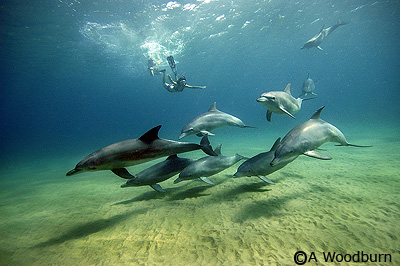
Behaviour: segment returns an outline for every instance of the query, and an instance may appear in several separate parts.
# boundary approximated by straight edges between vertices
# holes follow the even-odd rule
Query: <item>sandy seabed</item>
[[[294,265],[294,254],[299,251],[304,251],[314,264],[323,265],[361,265],[355,262],[325,262],[324,255],[328,252],[344,255],[360,252],[367,254],[390,254],[391,261],[369,262],[368,265],[400,265],[400,134],[398,128],[381,129],[379,135],[361,130],[355,130],[350,134],[346,134],[348,141],[357,144],[372,144],[373,148],[335,147],[332,143],[322,146],[334,160],[324,161],[302,156],[281,170],[268,176],[276,185],[267,185],[256,177],[241,178],[235,179],[231,177],[240,163],[210,178],[216,183],[214,187],[198,181],[173,184],[174,177],[160,184],[168,191],[164,195],[147,187],[119,188],[124,181],[108,171],[89,173],[68,177],[64,175],[82,158],[69,158],[65,160],[41,160],[15,167],[5,166],[0,178],[0,265]],[[222,153],[226,155],[233,155],[237,152],[249,157],[268,150],[275,140],[272,136],[260,136],[239,143],[233,138],[225,140]],[[129,168],[134,174],[160,160]],[[204,156],[197,151],[180,156],[196,158]],[[264,149],[260,143],[266,143]]]

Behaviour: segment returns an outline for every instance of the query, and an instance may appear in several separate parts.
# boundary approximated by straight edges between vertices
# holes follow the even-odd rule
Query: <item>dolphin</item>
[[[320,114],[324,107],[324,105],[314,113],[311,119],[295,127],[286,135],[278,146],[275,152],[274,157],[270,164],[272,166],[284,163],[302,154],[319,159],[326,160],[332,159],[330,156],[324,155],[316,151],[321,145],[327,142],[335,142],[340,144],[336,146],[372,147],[370,146],[361,146],[348,143],[342,132],[334,126],[324,121],[320,118]]]
[[[325,25],[324,25],[319,33],[305,43],[301,49],[303,49],[307,48],[307,49],[315,47],[320,50],[324,50],[319,46],[325,38],[335,30],[339,26],[348,24],[347,22],[343,22],[339,20],[336,24],[328,28],[324,29]]]
[[[315,88],[315,84],[313,80],[310,78],[310,74],[308,72],[308,77],[304,82],[302,86],[302,94],[298,97],[302,97],[302,96],[306,97],[310,94],[315,96],[318,95],[314,93]]]
[[[134,178],[130,179],[124,184],[121,185],[122,188],[126,187],[137,186],[142,186],[149,185],[155,190],[159,192],[166,192],[158,183],[164,181],[177,174],[181,171],[186,167],[195,161],[194,159],[180,158],[176,155],[170,155],[166,160],[156,164],[136,174]]]
[[[277,114],[286,114],[293,118],[295,118],[293,115],[301,109],[301,105],[303,100],[314,99],[312,98],[304,98],[306,99],[298,98],[294,98],[291,94],[290,90],[291,86],[289,82],[283,92],[281,91],[272,91],[264,93],[256,101],[260,103],[265,106],[268,110],[266,114],[267,120],[271,122],[271,116],[273,112]]]
[[[178,178],[173,183],[178,183],[182,181],[195,179],[199,178],[200,180],[212,185],[215,184],[206,177],[208,177],[218,173],[228,168],[246,157],[237,154],[233,156],[223,156],[221,153],[221,144],[213,151],[219,156],[207,156],[199,159],[194,162],[181,171]]]
[[[248,177],[253,176],[257,176],[263,181],[270,184],[275,184],[270,180],[266,176],[282,168],[297,158],[297,156],[291,158],[291,159],[281,163],[277,164],[272,167],[270,163],[274,157],[274,154],[277,148],[280,143],[281,138],[278,138],[272,147],[268,152],[264,152],[257,155],[249,159],[244,162],[238,167],[237,172],[233,176],[234,178],[247,176]]]
[[[186,136],[195,135],[199,136],[206,135],[215,135],[209,131],[223,127],[230,126],[234,126],[244,128],[248,127],[251,128],[253,127],[245,125],[243,121],[236,117],[221,111],[216,108],[216,102],[214,102],[209,109],[208,112],[202,114],[198,116],[192,120],[184,126],[179,137],[181,139]]]
[[[135,178],[124,168],[131,166],[136,165],[162,157],[201,149],[207,154],[214,156],[216,156],[208,140],[207,136],[203,137],[200,144],[179,142],[160,138],[157,136],[162,125],[160,125],[151,129],[140,137],[141,138],[127,140],[112,144],[90,154],[80,161],[73,170],[70,171],[66,174],[67,176],[88,171],[110,170],[121,178],[130,179]]]

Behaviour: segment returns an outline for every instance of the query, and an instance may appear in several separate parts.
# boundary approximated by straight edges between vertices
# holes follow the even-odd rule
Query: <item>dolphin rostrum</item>
[[[311,119],[293,128],[283,139],[275,151],[274,158],[269,165],[274,166],[286,162],[302,154],[319,159],[326,160],[332,159],[330,156],[324,155],[316,151],[321,145],[327,142],[335,142],[340,144],[336,146],[372,147],[370,146],[361,146],[348,143],[342,132],[334,126],[324,121],[320,118],[320,114],[324,106],[323,106],[312,115]]]
[[[270,180],[266,176],[282,168],[297,158],[297,156],[291,159],[281,163],[271,166],[270,163],[274,157],[274,154],[279,144],[281,139],[279,137],[275,142],[273,146],[268,152],[264,152],[257,155],[249,159],[244,162],[238,167],[237,172],[232,177],[242,177],[246,176],[248,177],[253,176],[257,176],[263,181],[270,184],[275,184]]]
[[[221,111],[216,108],[216,102],[214,102],[209,109],[208,112],[202,114],[195,118],[185,125],[181,132],[179,139],[181,139],[186,136],[195,135],[199,136],[206,135],[214,135],[209,131],[223,127],[228,126],[234,126],[243,128],[247,127],[251,127],[244,124],[243,121],[236,117]]]
[[[302,96],[306,97],[310,94],[314,96],[316,96],[318,95],[314,93],[315,88],[315,84],[313,80],[310,78],[310,74],[308,72],[308,78],[303,82],[302,89],[302,94],[298,97],[302,97]]]
[[[335,30],[339,26],[348,24],[347,22],[343,22],[339,20],[336,24],[328,28],[324,29],[325,25],[324,25],[319,33],[305,43],[301,49],[303,49],[307,48],[307,49],[315,47],[320,50],[324,50],[319,46],[325,38]]]
[[[297,113],[301,109],[301,105],[303,100],[314,99],[312,98],[304,98],[306,99],[298,98],[294,98],[291,94],[290,89],[291,85],[289,82],[283,92],[281,91],[272,91],[264,93],[256,101],[260,103],[265,106],[268,110],[266,116],[268,121],[271,121],[271,116],[273,112],[277,114],[286,114],[293,118],[295,118],[293,115]]]
[[[215,184],[206,177],[208,177],[218,173],[228,168],[246,157],[237,154],[233,156],[225,156],[221,155],[221,144],[213,151],[219,156],[207,156],[199,159],[194,162],[181,171],[178,178],[173,182],[178,183],[185,180],[190,180],[199,178],[200,180],[212,185]]]
[[[111,170],[115,174],[122,178],[129,179],[135,178],[124,168],[131,166],[136,165],[162,157],[201,149],[208,155],[216,156],[208,140],[207,136],[203,137],[200,144],[179,142],[160,138],[157,136],[162,125],[160,125],[151,129],[140,137],[141,138],[127,140],[112,144],[90,154],[80,161],[73,170],[70,171],[66,174],[67,176],[88,171]]]
[[[166,192],[158,183],[166,180],[182,171],[186,167],[195,161],[194,159],[184,158],[180,158],[176,155],[170,155],[166,160],[156,164],[136,174],[135,174],[134,178],[128,180],[125,184],[121,185],[122,188],[126,187],[137,186],[142,186],[149,185],[154,189],[159,192]]]

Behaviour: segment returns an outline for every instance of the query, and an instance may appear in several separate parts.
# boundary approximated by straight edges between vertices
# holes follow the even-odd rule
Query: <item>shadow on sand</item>
[[[112,217],[105,219],[100,219],[93,221],[77,225],[71,229],[59,236],[37,244],[31,248],[41,248],[61,244],[67,241],[75,239],[79,239],[101,231],[114,226],[119,223],[133,216],[141,214],[146,212],[147,208],[143,209],[137,210],[136,211],[123,214],[116,215]]]

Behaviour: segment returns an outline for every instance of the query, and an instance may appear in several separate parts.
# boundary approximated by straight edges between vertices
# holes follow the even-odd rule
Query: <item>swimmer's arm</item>
[[[171,83],[172,83],[176,85],[177,85],[177,81],[176,83],[169,74],[167,75]]]
[[[185,85],[185,87],[193,89],[204,89],[207,87],[205,86],[197,86]]]

